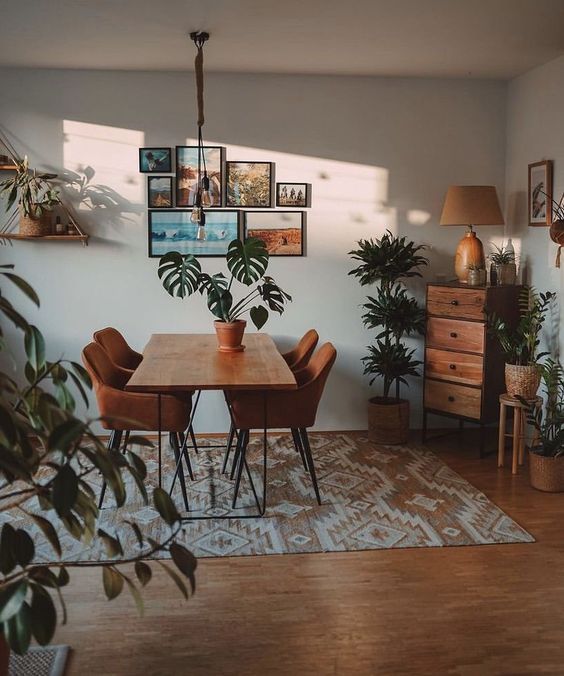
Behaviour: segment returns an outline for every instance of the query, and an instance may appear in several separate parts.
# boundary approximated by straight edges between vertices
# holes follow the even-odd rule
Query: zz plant
[[[26,652],[33,636],[42,646],[52,641],[58,621],[67,622],[64,591],[74,568],[97,567],[102,569],[102,584],[108,599],[114,599],[127,587],[141,613],[144,606],[140,590],[151,581],[152,567],[145,560],[167,551],[175,567],[161,561],[155,563],[167,572],[186,599],[189,595],[185,577],[194,592],[196,561],[193,554],[175,541],[182,524],[173,501],[164,490],[157,488],[152,491],[153,506],[171,529],[161,542],[145,536],[139,524],[132,520],[122,522],[120,530],[129,529],[136,538],[139,550],[126,555],[119,532],[109,532],[100,527],[97,498],[90,481],[96,473],[103,478],[113,493],[118,508],[125,504],[127,497],[125,477],[130,474],[145,503],[148,499],[145,464],[135,452],[108,451],[93,430],[94,420],[83,420],[75,415],[74,389],[88,405],[87,391],[91,386],[88,374],[80,364],[70,361],[48,359],[44,338],[37,327],[29,323],[0,289],[0,351],[8,352],[3,326],[11,322],[24,337],[26,363],[22,373],[0,372],[0,511],[11,519],[4,518],[0,533],[0,640],[4,637],[11,649],[20,654]],[[65,556],[61,534],[86,546],[100,544],[105,548],[106,561],[70,560]],[[13,265],[2,265],[0,277],[7,284],[13,284],[38,307],[39,297],[27,282],[12,272]],[[131,438],[132,444],[151,445],[143,437]],[[45,561],[45,544],[51,552]],[[123,570],[127,563],[132,571]]]
[[[222,273],[210,274],[202,272],[199,260],[193,255],[183,255],[177,252],[169,252],[160,259],[158,273],[164,288],[172,296],[183,298],[190,296],[197,291],[206,295],[208,308],[214,317],[223,322],[230,323],[235,321],[247,312],[256,328],[260,330],[269,319],[269,310],[282,314],[285,308],[285,303],[292,300],[291,296],[281,289],[271,277],[266,275],[269,262],[269,255],[263,240],[256,238],[250,238],[243,242],[237,239],[230,242],[226,256],[226,263],[230,274],[229,278]],[[247,287],[257,285],[236,302],[233,295],[233,285],[235,281]]]
[[[378,330],[375,344],[368,346],[368,354],[363,359],[365,375],[371,376],[370,385],[378,378],[383,378],[383,398],[390,401],[390,391],[395,383],[395,400],[400,398],[400,384],[407,384],[406,376],[419,376],[417,369],[421,362],[414,358],[414,350],[408,348],[402,338],[423,333],[425,325],[425,313],[414,298],[408,295],[403,280],[422,276],[418,268],[428,263],[427,259],[420,254],[424,247],[407,241],[405,237],[396,237],[389,230],[379,239],[367,239],[358,241],[358,249],[348,252],[353,260],[361,262],[359,266],[348,273],[359,279],[362,286],[379,283],[375,296],[369,296],[364,308],[363,321],[366,328]]]

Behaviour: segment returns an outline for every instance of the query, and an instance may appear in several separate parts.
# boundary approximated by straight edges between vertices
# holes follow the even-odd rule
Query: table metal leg
[[[162,432],[162,409],[161,394],[158,394],[158,459],[158,485],[160,489],[162,486],[162,442],[161,438]]]

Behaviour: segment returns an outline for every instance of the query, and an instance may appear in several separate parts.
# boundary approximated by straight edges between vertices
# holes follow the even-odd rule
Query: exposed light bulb
[[[207,206],[207,207],[211,206],[211,197],[209,189],[210,185],[209,177],[205,171],[201,181],[201,202],[202,206]]]
[[[199,206],[195,205],[194,206],[192,210],[190,219],[192,223],[194,223],[199,224],[201,220],[201,209]]]
[[[206,237],[205,228],[205,226],[201,225],[199,225],[197,232],[197,237],[195,238],[199,241],[205,241]]]

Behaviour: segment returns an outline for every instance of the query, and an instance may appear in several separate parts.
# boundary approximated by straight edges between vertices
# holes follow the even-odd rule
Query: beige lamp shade
[[[440,221],[440,225],[504,225],[504,219],[501,211],[495,186],[450,186],[447,192]]]

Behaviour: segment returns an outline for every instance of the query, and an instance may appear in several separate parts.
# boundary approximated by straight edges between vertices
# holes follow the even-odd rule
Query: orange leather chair
[[[95,342],[102,346],[113,362],[119,367],[130,370],[135,370],[143,359],[143,355],[132,349],[118,330],[112,327],[108,327],[95,332],[93,336]]]
[[[288,352],[281,354],[292,371],[296,371],[306,367],[316,347],[319,340],[319,335],[315,329],[309,329],[304,335],[293,349]]]
[[[237,476],[233,501],[233,508],[235,506],[249,439],[249,431],[253,429],[291,428],[296,450],[300,453],[305,468],[310,474],[318,504],[321,504],[314,463],[306,429],[314,425],[317,411],[327,378],[336,358],[336,351],[332,343],[325,343],[314,355],[307,366],[295,373],[298,386],[297,390],[274,390],[268,392],[266,422],[264,418],[264,393],[253,391],[231,391],[229,398],[234,425],[239,430],[237,447],[234,462]]]
[[[131,372],[115,364],[99,343],[89,343],[82,352],[82,361],[92,380],[103,428],[111,431],[108,449],[119,450],[123,431],[128,432],[133,429],[141,431],[155,431],[159,429],[158,394],[126,392],[124,388],[130,378]],[[161,431],[169,432],[169,438],[177,465],[184,439],[183,435],[189,420],[191,409],[191,398],[182,398],[171,395],[161,395]],[[184,502],[187,510],[188,504],[184,473],[181,465],[179,475]],[[186,448],[184,458],[191,478],[194,478]],[[100,499],[101,508],[106,488],[104,483]]]

